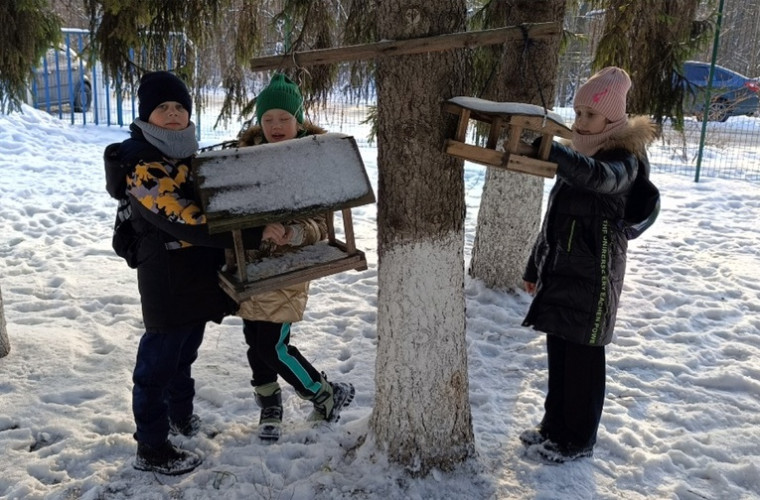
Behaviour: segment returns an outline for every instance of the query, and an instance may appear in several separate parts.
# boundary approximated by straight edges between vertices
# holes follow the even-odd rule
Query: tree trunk
[[[485,179],[470,267],[470,276],[482,280],[489,288],[510,289],[521,287],[524,267],[539,228],[543,195],[543,178],[489,168]],[[522,102],[552,107],[555,92],[560,40],[559,36],[555,39],[534,40],[527,48],[523,42],[508,43],[498,49],[497,67],[481,97],[489,100]],[[489,18],[494,25],[516,25],[528,22],[561,22],[564,18],[565,0],[554,0],[543,2],[494,0]]]
[[[6,323],[4,315],[4,310],[2,296],[2,292],[0,288],[0,358],[2,358],[9,354],[10,350],[10,343],[6,328]]]
[[[531,248],[539,229],[541,212],[543,179],[536,177],[489,168],[486,173],[470,265],[470,275],[483,281],[488,288],[511,290],[522,287],[522,277]]]
[[[453,135],[457,119],[441,110],[444,100],[465,93],[466,70],[464,52],[457,50],[419,55],[387,57],[377,61],[378,144],[378,339],[376,369],[376,400],[370,423],[379,445],[387,450],[389,459],[404,466],[415,474],[425,475],[433,468],[450,469],[473,454],[474,442],[469,401],[465,321],[463,247],[465,206],[462,162],[441,152],[444,139]],[[435,2],[389,0],[378,3],[378,39],[400,39],[465,31],[466,6],[464,0],[439,0]]]

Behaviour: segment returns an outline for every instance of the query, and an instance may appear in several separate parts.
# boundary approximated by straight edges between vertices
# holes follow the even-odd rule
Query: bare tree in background
[[[760,2],[751,2],[736,0],[729,0],[724,3],[723,17],[716,63],[750,77],[760,77]],[[713,17],[717,2],[713,0],[712,2],[701,1],[698,17],[708,18]],[[712,57],[712,44],[707,44],[705,48],[693,58],[703,61],[710,61]]]

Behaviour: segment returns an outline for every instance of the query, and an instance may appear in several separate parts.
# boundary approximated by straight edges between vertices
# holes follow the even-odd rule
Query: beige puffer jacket
[[[309,282],[304,282],[289,287],[256,295],[241,303],[237,315],[244,319],[282,323],[290,323],[302,320],[308,298]],[[295,219],[282,223],[286,225],[299,225],[303,231],[303,240],[300,246],[310,245],[327,238],[327,222],[324,216]],[[263,245],[259,250],[247,250],[245,258],[249,261],[266,257],[278,256],[293,251],[297,247],[287,246],[280,247]],[[239,147],[252,146],[265,143],[263,132],[260,126],[254,126],[239,135]],[[303,125],[303,130],[298,137],[326,133],[324,129],[308,122]]]

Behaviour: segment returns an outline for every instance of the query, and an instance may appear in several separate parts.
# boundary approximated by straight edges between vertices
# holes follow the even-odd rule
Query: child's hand
[[[285,245],[289,243],[293,233],[291,229],[279,223],[272,224],[269,224],[265,226],[262,236],[262,240],[269,241],[278,246]]]
[[[290,225],[286,228],[290,231],[291,235],[288,243],[292,246],[298,246],[302,245],[304,238],[304,231],[303,227],[299,224],[294,224]]]
[[[536,283],[532,282],[524,281],[524,287],[525,291],[531,295],[535,294],[536,287]]]
[[[517,151],[514,152],[519,155],[533,157],[537,156],[537,149],[531,145],[520,142],[517,146]]]

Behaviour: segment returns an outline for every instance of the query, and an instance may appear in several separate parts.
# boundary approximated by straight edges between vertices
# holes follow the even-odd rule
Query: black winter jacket
[[[159,150],[147,142],[139,128],[132,125],[131,138],[106,148],[106,161],[117,161],[121,168],[107,168],[107,190],[115,199],[128,194],[132,208],[131,222],[139,236],[137,255],[137,274],[145,329],[176,327],[208,321],[221,322],[224,316],[235,312],[237,305],[219,286],[217,273],[224,262],[224,248],[233,248],[231,233],[209,234],[194,187],[190,166],[191,158],[176,160],[165,158]],[[261,228],[244,230],[244,240],[247,247],[258,247],[261,240]]]
[[[578,344],[601,346],[611,343],[625,272],[628,239],[621,228],[630,190],[637,175],[649,176],[649,167],[645,148],[655,137],[654,127],[645,117],[631,118],[627,127],[611,137],[593,157],[584,156],[558,143],[554,143],[548,160],[558,164],[556,183],[550,193],[545,217],[525,270],[524,281],[536,283],[535,295],[523,324]]]

